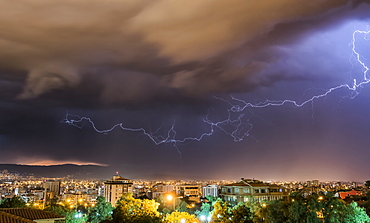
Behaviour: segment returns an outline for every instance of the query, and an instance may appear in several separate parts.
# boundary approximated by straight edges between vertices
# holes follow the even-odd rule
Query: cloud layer
[[[270,84],[284,77],[284,73],[271,69],[271,64],[283,57],[284,53],[275,47],[299,38],[305,33],[328,25],[333,17],[340,19],[342,14],[346,15],[357,8],[352,0],[321,0],[307,1],[285,0],[251,1],[239,0],[217,1],[212,0],[183,2],[158,0],[154,1],[139,0],[125,1],[63,1],[59,0],[53,1],[42,0],[26,1],[21,0],[2,3],[3,12],[0,16],[0,67],[5,75],[20,75],[16,71],[26,72],[27,76],[22,90],[17,97],[21,99],[37,98],[46,94],[79,95],[83,97],[95,97],[102,102],[112,104],[122,104],[140,102],[158,98],[203,97],[212,93],[249,91],[257,86]]]

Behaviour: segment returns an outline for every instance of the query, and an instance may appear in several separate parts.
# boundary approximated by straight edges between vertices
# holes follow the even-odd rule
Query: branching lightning
[[[263,108],[277,106],[292,105],[299,108],[309,104],[313,105],[316,100],[323,98],[340,89],[345,89],[349,90],[349,94],[344,97],[352,99],[356,97],[359,94],[362,87],[370,82],[370,78],[368,76],[369,67],[365,64],[361,55],[356,49],[356,37],[359,35],[363,35],[365,40],[368,35],[370,35],[370,31],[365,31],[357,30],[353,32],[351,45],[352,49],[352,55],[361,66],[362,68],[362,78],[359,80],[354,78],[351,84],[344,84],[333,87],[327,90],[323,93],[312,97],[307,100],[300,103],[294,100],[267,100],[256,104],[250,103],[232,96],[230,100],[222,98],[216,97],[215,98],[224,102],[230,106],[227,112],[227,117],[223,120],[215,122],[210,119],[208,114],[202,121],[209,126],[209,130],[201,135],[194,137],[176,138],[177,133],[175,129],[175,123],[174,121],[165,136],[156,136],[157,133],[150,133],[143,128],[133,128],[125,127],[123,123],[116,124],[109,129],[99,130],[91,119],[87,117],[81,117],[76,115],[72,115],[67,113],[65,117],[61,122],[65,124],[74,126],[79,128],[83,127],[84,123],[88,122],[97,133],[107,134],[115,129],[121,129],[125,131],[140,132],[151,140],[155,145],[168,144],[176,145],[190,141],[199,141],[206,137],[214,134],[216,130],[220,130],[226,134],[232,137],[235,142],[241,141],[246,137],[250,136],[250,132],[253,127],[251,120],[252,117],[254,117],[253,113],[247,112],[248,109],[257,108]]]

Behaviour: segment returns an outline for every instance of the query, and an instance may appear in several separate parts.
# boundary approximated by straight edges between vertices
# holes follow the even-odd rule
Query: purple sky
[[[33,0],[3,3],[0,25],[0,163],[42,164],[71,163],[91,163],[109,165],[126,177],[143,178],[161,174],[189,178],[224,179],[255,178],[265,180],[347,180],[362,181],[370,179],[369,167],[370,89],[368,84],[361,85],[356,92],[341,88],[300,107],[287,103],[281,106],[250,107],[238,112],[227,110],[234,106],[244,106],[241,100],[256,105],[269,101],[294,100],[299,104],[338,85],[364,82],[364,68],[357,60],[352,48],[352,35],[355,30],[370,30],[370,6],[368,1],[330,0],[318,1],[274,0],[249,2],[244,0],[210,1],[133,1],[60,1]],[[97,133],[88,121],[77,123],[81,129],[61,122],[67,114],[74,114],[68,118],[90,117],[99,131],[109,129],[119,122],[126,128],[137,129],[142,128],[153,137],[180,141],[188,137],[199,137],[214,130],[211,136],[206,136],[199,140],[188,140],[183,143],[171,141],[157,145],[141,131],[132,132],[116,128],[107,134]],[[370,66],[370,35],[357,34],[355,38],[356,48],[366,66]],[[219,123],[229,118],[237,121]],[[219,124],[211,126],[205,119]]]

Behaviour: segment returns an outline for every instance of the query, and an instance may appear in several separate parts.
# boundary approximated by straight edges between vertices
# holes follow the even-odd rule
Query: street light
[[[209,214],[208,218],[206,215],[200,215],[200,221],[205,222],[210,222],[211,221],[211,217]]]
[[[172,202],[173,208],[174,211],[175,209],[175,201],[174,196],[173,196],[170,194],[169,193],[166,197],[166,199],[170,202]],[[173,203],[172,201],[173,199]]]
[[[201,215],[200,218],[201,221],[205,221],[206,220],[206,216],[205,215]]]

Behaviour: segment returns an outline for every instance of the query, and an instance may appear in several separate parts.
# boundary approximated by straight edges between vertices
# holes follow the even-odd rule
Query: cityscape
[[[0,223],[201,223],[250,223],[254,222],[277,223],[357,223],[370,222],[370,151],[369,147],[370,105],[370,0],[266,0],[262,1],[234,0],[19,0],[1,2],[0,25]]]
[[[0,211],[0,219],[4,222],[15,222],[15,218],[37,222],[182,222],[310,222],[369,222],[370,204],[370,180],[365,182],[323,182],[316,180],[282,182],[284,181],[274,182],[243,178],[230,181],[206,180],[202,181],[180,180],[132,180],[121,176],[118,172],[109,179],[103,180],[86,180],[66,178],[54,178],[36,177],[32,175],[24,175],[3,170],[0,174],[0,194],[1,198]],[[312,202],[315,199],[317,207],[312,207],[301,210],[301,216],[292,217],[296,210],[288,216],[284,216],[283,209],[274,213],[277,204],[291,205],[291,209],[299,202]],[[32,210],[38,212],[44,211],[44,214],[30,214]],[[139,208],[141,212],[134,212],[135,208]],[[309,220],[309,214],[314,214]],[[305,203],[299,204],[305,207]],[[348,210],[342,209],[347,206]]]

